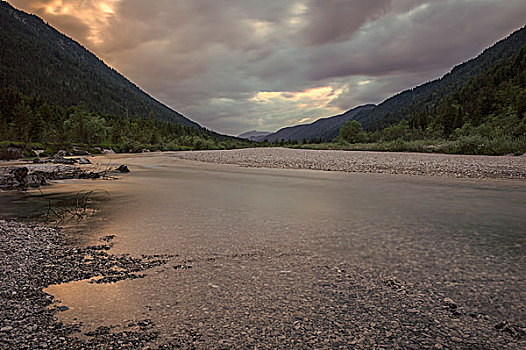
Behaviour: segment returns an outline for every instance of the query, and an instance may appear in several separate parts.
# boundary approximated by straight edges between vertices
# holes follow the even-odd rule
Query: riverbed
[[[93,199],[99,213],[83,223],[82,230],[66,228],[77,244],[91,244],[103,236],[114,235],[112,253],[136,255],[171,255],[168,263],[148,270],[144,278],[97,284],[82,281],[50,286],[45,290],[69,309],[57,314],[64,323],[81,322],[85,333],[104,325],[126,330],[126,325],[145,318],[151,319],[159,334],[152,346],[167,344],[203,348],[375,348],[516,348],[524,345],[523,331],[526,308],[525,246],[526,242],[526,185],[523,180],[447,178],[440,177],[317,171],[301,169],[268,169],[204,163],[181,159],[178,153],[152,153],[136,155],[110,155],[91,159],[102,164],[127,164],[132,172],[112,181],[71,180],[41,189],[45,196],[53,196],[89,191],[110,194]],[[41,194],[34,191],[27,194],[10,194],[1,201],[12,215],[35,204]]]

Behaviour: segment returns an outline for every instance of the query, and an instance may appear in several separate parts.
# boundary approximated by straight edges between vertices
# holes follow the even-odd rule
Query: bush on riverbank
[[[462,136],[455,140],[433,139],[429,139],[406,141],[402,139],[398,139],[393,141],[385,141],[366,143],[357,143],[337,142],[327,143],[283,144],[283,146],[291,148],[300,149],[329,150],[364,151],[405,152],[437,153],[456,154],[483,155],[505,155],[509,154],[520,155],[526,153],[526,137],[513,138],[509,137],[489,138],[478,135],[473,136]]]

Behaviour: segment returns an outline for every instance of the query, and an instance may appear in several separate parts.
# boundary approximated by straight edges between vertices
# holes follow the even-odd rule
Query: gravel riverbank
[[[99,246],[77,248],[67,246],[61,233],[56,229],[0,220],[0,310],[0,349],[226,349],[231,348],[286,349],[326,348],[331,349],[517,349],[526,347],[524,327],[479,312],[457,302],[431,287],[427,289],[350,264],[332,264],[322,259],[297,252],[283,253],[263,251],[179,261],[173,256],[144,256],[139,259],[124,255],[112,255],[105,252],[110,248],[111,236],[103,238],[104,243]],[[81,324],[65,325],[56,320],[57,313],[68,307],[54,304],[53,298],[41,290],[48,285],[92,278],[94,283],[110,283],[125,279],[143,277],[142,270],[163,264],[171,265],[171,271],[180,275],[180,281],[212,278],[218,267],[228,276],[239,275],[250,294],[241,293],[234,280],[231,288],[209,284],[202,292],[210,301],[217,300],[224,313],[218,314],[187,309],[172,315],[180,318],[177,329],[168,337],[159,338],[158,325],[148,319],[130,321],[126,328],[102,325],[94,331],[81,332]],[[238,268],[251,265],[250,271],[274,270],[282,284],[261,289],[259,285],[271,276],[246,277]],[[235,320],[228,310],[233,306],[247,311]]]
[[[196,151],[176,152],[175,156],[184,159],[211,163],[236,165],[248,167],[307,169],[333,171],[419,175],[464,178],[525,179],[526,179],[526,156],[482,156],[387,152],[349,151],[319,150],[306,150],[279,148],[255,148],[251,149],[211,151]]]
[[[53,298],[41,290],[49,285],[94,278],[93,283],[104,283],[143,277],[143,270],[166,263],[165,257],[146,256],[140,259],[124,255],[111,255],[106,252],[111,246],[111,236],[105,237],[100,246],[74,247],[68,246],[59,230],[47,227],[23,224],[12,221],[0,221],[0,299],[0,349],[96,349],[140,348],[156,337],[156,333],[150,320],[139,320],[127,329],[111,332],[106,327],[102,327],[92,334],[85,334],[81,337],[80,325],[66,325],[56,321],[56,313],[68,308],[64,306],[53,306]]]

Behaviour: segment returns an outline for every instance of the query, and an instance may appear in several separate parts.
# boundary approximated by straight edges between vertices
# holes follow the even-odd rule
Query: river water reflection
[[[283,277],[302,263],[316,259],[335,265],[343,263],[363,271],[372,270],[377,276],[393,277],[423,289],[434,288],[468,306],[499,317],[518,320],[525,317],[526,184],[522,181],[467,180],[370,174],[356,174],[274,169],[253,169],[197,163],[181,160],[166,154],[114,155],[97,159],[102,163],[127,164],[133,172],[116,181],[68,182],[45,188],[43,193],[72,193],[89,190],[110,194],[110,199],[99,196],[97,204],[100,214],[81,230],[84,244],[93,243],[101,236],[115,234],[113,253],[148,254],[175,254],[177,261],[195,260],[195,268],[183,272],[174,270],[170,264],[147,271],[147,278],[102,285],[75,282],[46,289],[71,309],[59,315],[66,321],[82,321],[86,326],[102,324],[121,324],[144,317],[152,318],[161,328],[161,334],[171,334],[181,323],[194,321],[197,314],[207,315],[204,319],[212,320],[228,313],[242,317],[246,309],[236,306],[237,290],[252,301],[252,312],[264,309],[272,298],[284,299],[281,285]],[[2,202],[15,214],[32,199],[18,196]],[[312,287],[308,271],[303,271],[304,277],[294,279],[295,287],[305,291]],[[275,257],[263,261],[256,256]],[[487,293],[479,293],[480,289],[491,290]]]

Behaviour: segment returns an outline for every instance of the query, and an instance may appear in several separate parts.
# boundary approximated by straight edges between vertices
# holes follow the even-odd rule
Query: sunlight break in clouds
[[[302,109],[307,108],[326,108],[331,102],[339,97],[343,93],[343,89],[334,89],[329,86],[324,86],[322,87],[313,88],[298,92],[285,92],[281,91],[277,92],[272,92],[262,91],[255,94],[256,95],[249,100],[251,101],[269,103],[281,100],[282,101],[297,103],[297,107]]]
[[[366,85],[371,83],[371,80],[361,80],[363,81],[359,81],[357,84],[361,86]]]
[[[335,88],[331,86],[321,86],[300,91],[260,91],[246,101],[256,104],[255,108],[263,114],[271,113],[272,119],[277,120],[278,123],[270,120],[258,119],[258,126],[270,129],[279,129],[279,124],[286,126],[311,122],[323,117],[344,112],[338,107],[330,104],[336,100],[347,90],[347,86]]]
[[[104,42],[104,30],[108,23],[109,19],[115,14],[115,5],[122,0],[110,0],[98,1],[94,0],[88,1],[82,1],[54,0],[52,1],[41,1],[44,9],[44,14],[56,17],[65,16],[75,18],[84,25],[87,26],[89,34],[85,38],[90,43],[96,45]],[[77,39],[82,41],[82,38]],[[83,43],[85,45],[89,43]]]

